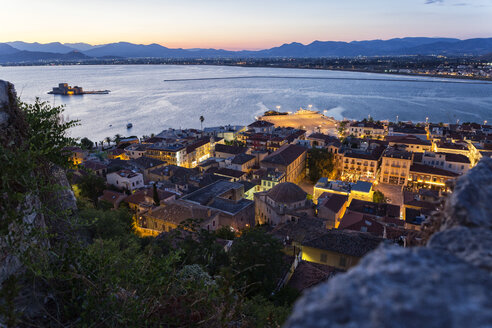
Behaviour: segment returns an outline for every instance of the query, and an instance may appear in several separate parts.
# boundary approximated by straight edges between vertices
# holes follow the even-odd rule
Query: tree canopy
[[[258,227],[244,231],[241,236],[234,241],[231,251],[232,264],[233,268],[239,272],[238,276],[240,280],[246,282],[248,293],[259,294],[266,296],[270,295],[274,290],[282,272],[284,265],[284,259],[282,251],[283,246],[281,242],[272,236],[266,233],[263,228]]]
[[[85,137],[80,140],[81,147],[82,149],[91,150],[94,146],[94,142],[93,142],[89,139],[86,137]]]
[[[377,190],[376,190],[373,195],[373,202],[378,203],[386,203],[386,199],[384,194],[381,191]]]
[[[335,168],[333,154],[326,149],[313,148],[309,150],[308,155],[309,180],[314,183],[318,181],[322,177],[329,177],[333,172]]]

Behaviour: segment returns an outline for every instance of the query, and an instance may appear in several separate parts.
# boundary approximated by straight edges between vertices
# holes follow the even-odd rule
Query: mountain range
[[[0,63],[32,62],[33,63],[52,60],[57,61],[77,61],[98,58],[234,58],[273,58],[277,57],[292,58],[345,57],[368,56],[432,55],[453,55],[457,56],[468,55],[478,56],[492,53],[492,38],[479,38],[463,40],[452,38],[407,37],[383,40],[354,41],[350,42],[330,41],[315,41],[306,45],[295,42],[268,49],[253,51],[248,50],[236,51],[231,51],[219,49],[194,49],[168,48],[158,44],[145,45],[122,42],[99,45],[92,45],[85,43],[64,43],[56,42],[44,44],[38,43],[28,43],[20,41],[0,43]]]

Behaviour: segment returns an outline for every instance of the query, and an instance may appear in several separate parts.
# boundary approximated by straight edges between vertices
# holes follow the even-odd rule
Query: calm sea
[[[205,116],[204,126],[215,126],[229,124],[248,124],[265,111],[280,106],[281,111],[294,111],[301,107],[312,107],[338,119],[344,118],[361,119],[370,116],[376,119],[404,120],[423,121],[428,117],[430,121],[439,122],[492,121],[492,83],[477,83],[473,81],[349,72],[312,70],[200,66],[149,65],[77,66],[0,67],[0,79],[7,80],[15,84],[18,94],[23,101],[32,102],[37,97],[57,105],[65,104],[68,118],[81,120],[81,126],[74,128],[72,134],[77,137],[87,136],[96,142],[114,134],[143,136],[170,128],[200,127],[199,116]],[[87,90],[112,90],[109,95],[59,96],[47,95],[48,91],[61,82],[81,86]],[[128,122],[134,123],[131,130],[125,129]],[[209,79],[228,77],[231,79]]]

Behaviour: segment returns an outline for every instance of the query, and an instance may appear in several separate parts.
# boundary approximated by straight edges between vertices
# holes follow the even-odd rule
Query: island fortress
[[[59,83],[58,87],[53,87],[52,91],[48,92],[48,94],[67,95],[73,95],[94,94],[107,94],[111,91],[107,90],[93,91],[84,91],[82,87],[76,86],[72,87],[67,84],[69,83]]]

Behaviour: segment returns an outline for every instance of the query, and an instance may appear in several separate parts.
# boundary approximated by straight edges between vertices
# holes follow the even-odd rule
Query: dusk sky
[[[378,39],[411,36],[433,36],[462,38],[492,37],[492,1],[488,0],[297,0],[251,0],[247,1],[225,0],[89,0],[79,1],[57,0],[15,0],[2,3],[2,27],[0,31],[0,42],[16,41],[37,42],[83,42],[98,44],[125,41],[144,44],[157,43],[169,47],[195,48],[200,47],[221,48],[234,50],[268,48],[291,42],[309,43],[315,40],[333,40],[344,41]]]

